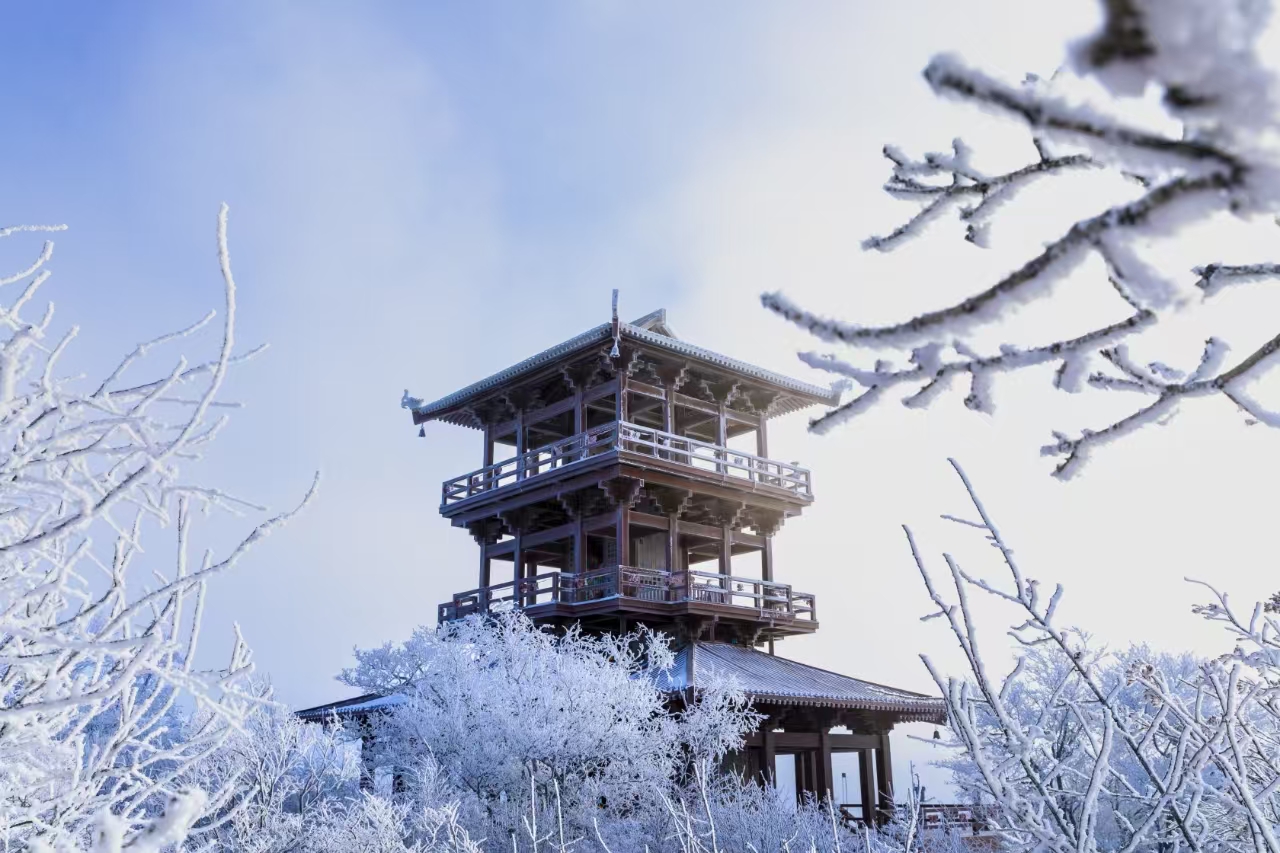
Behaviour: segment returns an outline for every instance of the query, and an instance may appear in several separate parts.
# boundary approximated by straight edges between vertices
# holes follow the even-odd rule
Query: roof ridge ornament
[[[620,326],[618,308],[618,304],[619,290],[616,288],[612,290],[612,335],[613,343],[612,348],[609,354],[610,358],[615,359],[620,356]]]

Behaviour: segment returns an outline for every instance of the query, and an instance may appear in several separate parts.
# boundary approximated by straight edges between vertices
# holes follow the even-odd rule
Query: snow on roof
[[[732,678],[753,701],[891,712],[901,715],[903,719],[942,723],[946,718],[946,708],[942,699],[860,680],[746,647],[723,643],[697,642],[694,646],[693,686],[707,682],[713,675]],[[675,691],[690,686],[687,680],[689,645],[678,651],[675,665],[658,679],[660,688]]]
[[[714,676],[732,678],[754,702],[801,705],[894,713],[904,721],[946,722],[946,707],[942,699],[858,679],[765,653],[752,648],[724,643],[700,642],[695,644],[693,686],[707,682]],[[296,715],[304,720],[321,721],[334,716],[345,719],[396,706],[406,701],[403,695],[364,695],[297,711]],[[674,666],[655,677],[656,685],[664,691],[677,692],[690,686],[687,680],[689,645],[678,650]]]
[[[366,694],[356,697],[300,710],[294,713],[304,720],[319,721],[335,715],[342,718],[360,715],[372,711],[396,706],[404,702],[405,698],[398,694],[383,696],[376,694]]]
[[[713,352],[679,340],[666,322],[665,309],[659,309],[631,323],[620,323],[620,335],[679,355],[701,361],[769,383],[804,398],[807,404],[837,405],[841,394],[837,386],[823,387],[790,378]],[[547,349],[514,365],[431,403],[424,403],[406,395],[403,404],[414,412],[416,422],[431,420],[459,406],[476,396],[503,383],[544,366],[564,356],[595,343],[609,340],[612,335],[612,323],[605,323]]]

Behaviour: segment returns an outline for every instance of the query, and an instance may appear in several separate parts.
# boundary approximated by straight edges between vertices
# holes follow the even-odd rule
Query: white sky
[[[206,644],[216,647],[237,620],[285,702],[306,706],[347,695],[332,679],[353,648],[404,638],[416,624],[434,622],[437,603],[475,581],[474,544],[436,515],[440,481],[480,465],[478,433],[434,424],[422,441],[397,403],[404,388],[431,400],[607,319],[610,289],[619,286],[627,318],[664,306],[678,334],[695,343],[801,378],[824,382],[793,357],[813,344],[760,309],[757,294],[775,289],[853,322],[893,320],[992,280],[1089,199],[1052,183],[997,225],[993,251],[967,246],[953,222],[893,256],[864,256],[860,239],[895,227],[909,211],[883,195],[883,143],[937,151],[962,133],[985,162],[1008,165],[1028,150],[1020,133],[930,95],[919,74],[932,54],[950,49],[998,73],[1053,72],[1067,38],[1088,30],[1093,6],[1021,2],[737,3],[628,5],[598,0],[556,5],[553,11],[333,3],[177,8],[159,3],[73,23],[50,8],[25,10],[22,31],[34,34],[8,54],[34,83],[0,96],[0,108],[24,130],[2,141],[6,221],[67,221],[50,287],[65,317],[86,327],[79,355],[86,363],[198,316],[218,299],[212,223],[220,200],[232,204],[232,250],[242,294],[240,340],[272,342],[272,350],[237,376],[230,393],[246,403],[205,469],[216,484],[279,509],[301,494],[317,467],[326,475],[317,505],[217,587],[208,612]],[[888,406],[823,439],[806,434],[804,415],[774,422],[771,453],[812,467],[818,502],[776,540],[777,577],[818,596],[821,632],[780,645],[781,654],[871,680],[930,691],[919,652],[959,667],[941,624],[917,621],[928,609],[899,525],[912,523],[929,549],[985,559],[967,532],[934,521],[965,506],[945,457],[964,462],[1031,575],[1068,585],[1064,614],[1105,641],[1218,651],[1227,640],[1187,612],[1199,595],[1182,577],[1212,579],[1247,600],[1275,591],[1273,509],[1280,436],[1243,423],[1225,402],[1198,402],[1166,428],[1150,430],[1100,454],[1078,482],[1057,484],[1037,452],[1052,428],[1105,425],[1117,401],[1055,395],[1042,374],[999,382],[996,418],[969,413],[954,394],[923,414]],[[1036,333],[1114,319],[1116,308],[1087,276],[1064,285],[1062,303],[1019,318],[1009,337],[1034,343]],[[1272,232],[1213,229],[1160,247],[1180,270],[1194,263],[1274,259]],[[1266,288],[1221,300],[1207,327],[1246,348],[1280,306]],[[1150,357],[1195,360],[1206,329],[1191,319],[1161,331],[1173,346]],[[1000,653],[1002,621],[994,612],[988,646]],[[904,742],[897,761],[928,757]]]

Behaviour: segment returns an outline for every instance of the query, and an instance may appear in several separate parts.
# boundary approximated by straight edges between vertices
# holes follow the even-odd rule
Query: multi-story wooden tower
[[[831,391],[788,379],[699,349],[675,339],[659,311],[632,324],[604,325],[431,404],[408,401],[416,424],[439,419],[483,432],[482,466],[443,483],[440,513],[473,536],[480,549],[476,587],[439,606],[441,621],[498,608],[520,607],[535,621],[556,624],[572,621],[597,630],[624,630],[640,622],[685,639],[724,641],[750,646],[818,628],[814,599],[775,577],[771,543],[783,523],[813,501],[809,471],[795,464],[768,459],[768,419],[814,404],[835,402]],[[751,575],[736,572],[749,564]]]
[[[813,595],[795,591],[773,564],[772,541],[787,518],[797,515],[814,500],[809,470],[771,457],[766,433],[770,419],[810,406],[836,404],[839,394],[698,348],[675,337],[661,310],[628,325],[615,319],[430,404],[405,396],[415,424],[438,420],[478,430],[483,434],[481,467],[443,483],[440,513],[473,536],[480,550],[475,585],[439,606],[440,621],[517,607],[541,625],[577,624],[595,631],[624,631],[641,624],[669,633],[679,645],[678,665],[664,685],[676,696],[717,672],[734,676],[768,719],[740,757],[743,769],[772,776],[779,754],[793,755],[797,791],[837,794],[832,771],[832,753],[858,752],[860,803],[844,805],[858,818],[893,807],[889,731],[898,721],[944,719],[942,701],[799,664],[773,654],[776,639],[817,630],[819,613]],[[322,714],[361,706],[338,703],[314,711]]]

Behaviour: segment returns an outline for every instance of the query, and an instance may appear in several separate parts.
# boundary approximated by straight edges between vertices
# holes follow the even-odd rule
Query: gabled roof
[[[731,678],[754,702],[794,705],[800,705],[895,713],[904,721],[946,722],[946,707],[942,699],[861,680],[773,655],[748,647],[722,643],[698,642],[693,645],[693,685],[688,684],[688,660],[690,645],[678,650],[676,664],[660,678],[660,687],[674,691],[707,683],[714,678]]]
[[[620,323],[620,335],[691,360],[748,376],[781,389],[800,399],[803,405],[838,405],[842,390],[838,382],[826,388],[797,380],[713,352],[685,342],[676,337],[667,322],[665,309],[659,309],[631,323]],[[613,324],[605,323],[547,349],[514,365],[431,403],[426,403],[405,393],[401,404],[412,411],[415,423],[436,419],[499,385],[535,371],[564,357],[611,340]],[[795,410],[799,405],[780,410],[779,414]]]

